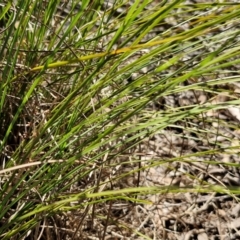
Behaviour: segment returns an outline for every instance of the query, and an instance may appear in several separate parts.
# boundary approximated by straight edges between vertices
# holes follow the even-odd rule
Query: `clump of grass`
[[[236,94],[231,96],[227,102],[200,102],[182,107],[171,108],[168,104],[161,105],[161,112],[154,109],[153,104],[168,96],[180,94],[188,91],[196,92],[203,91],[212,99],[224,91],[223,86],[230,92],[230,85],[240,80],[232,69],[239,64],[239,31],[234,27],[237,23],[240,10],[239,5],[229,4],[202,4],[188,5],[183,1],[164,1],[154,5],[149,1],[135,1],[119,14],[118,9],[126,6],[127,2],[116,1],[109,5],[100,1],[86,1],[80,4],[77,0],[67,3],[60,1],[40,1],[20,0],[13,4],[3,4],[0,18],[2,27],[1,48],[1,65],[2,71],[0,85],[1,98],[0,107],[0,142],[1,176],[0,233],[1,239],[28,239],[53,238],[62,236],[81,239],[86,238],[80,228],[89,221],[92,229],[95,221],[104,222],[106,227],[101,230],[100,238],[104,239],[107,227],[114,219],[111,206],[116,203],[126,203],[131,207],[140,204],[150,203],[143,196],[168,192],[194,192],[231,191],[236,194],[235,190],[223,187],[215,188],[191,173],[187,175],[199,183],[186,188],[165,186],[159,187],[150,187],[140,186],[140,173],[153,166],[169,164],[169,169],[177,170],[174,163],[191,164],[193,158],[197,161],[202,157],[202,163],[207,166],[217,164],[210,156],[223,150],[223,146],[218,146],[217,141],[209,143],[209,148],[201,150],[194,154],[182,154],[162,160],[157,158],[146,161],[142,158],[145,152],[140,152],[145,140],[167,128],[184,129],[203,138],[211,134],[217,137],[219,128],[229,123],[219,119],[217,129],[208,129],[208,121],[214,121],[206,117],[207,112],[225,109],[240,104]],[[74,220],[74,231],[57,228],[57,223],[61,228],[64,217],[73,213],[79,213],[78,220]],[[166,28],[166,23],[177,20],[176,24]],[[197,130],[194,120],[203,123]],[[133,229],[126,230],[126,235],[131,236]],[[121,229],[121,225],[117,220],[115,224]],[[224,147],[225,152],[232,148]],[[150,239],[139,232],[142,237]]]

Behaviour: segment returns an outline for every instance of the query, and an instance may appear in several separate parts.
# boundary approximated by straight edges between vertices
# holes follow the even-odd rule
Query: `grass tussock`
[[[239,129],[238,124],[240,117],[238,112],[239,100],[239,23],[240,5],[232,3],[188,3],[184,1],[132,1],[132,5],[127,1],[48,1],[21,0],[1,3],[0,22],[1,31],[0,44],[1,71],[0,82],[0,159],[1,163],[0,178],[0,239],[79,239],[91,239],[89,235],[104,239],[110,234],[108,228],[112,228],[116,238],[123,236],[132,239],[154,239],[153,235],[138,228],[126,217],[128,213],[148,204],[156,204],[150,196],[165,196],[169,194],[190,193],[196,195],[214,193],[229,195],[237,201],[239,192],[238,185],[213,176],[216,165],[235,173],[238,167]],[[145,179],[153,171],[157,171],[158,179],[150,183]],[[227,157],[233,155],[232,161],[225,161]],[[176,181],[176,177],[181,175],[181,181]],[[164,238],[163,231],[157,233]]]

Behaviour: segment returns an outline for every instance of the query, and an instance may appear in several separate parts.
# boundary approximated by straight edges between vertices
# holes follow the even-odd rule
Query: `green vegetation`
[[[239,94],[236,88],[239,77],[239,27],[240,5],[232,3],[210,3],[188,4],[184,1],[136,1],[131,5],[126,1],[115,0],[112,4],[101,1],[67,1],[51,0],[47,1],[20,0],[2,4],[0,15],[1,36],[0,41],[1,72],[0,81],[0,154],[1,165],[0,176],[0,236],[2,240],[11,239],[67,239],[67,234],[72,239],[88,239],[81,230],[83,225],[90,221],[90,232],[95,221],[104,222],[105,228],[95,235],[103,240],[107,233],[107,227],[113,225],[126,230],[126,237],[130,237],[133,232],[142,239],[151,239],[151,237],[135,229],[112,214],[114,204],[128,204],[130,210],[138,205],[153,204],[147,196],[169,193],[189,192],[198,194],[216,192],[229,194],[237,199],[240,189],[235,186],[228,186],[219,180],[219,185],[212,184],[193,171],[187,171],[183,174],[193,182],[185,186],[168,184],[145,186],[141,174],[154,167],[164,167],[170,171],[178,171],[179,166],[202,166],[204,174],[212,166],[221,164],[224,168],[239,168],[239,163],[222,161],[215,157],[220,154],[230,155],[240,147],[233,138],[222,135],[221,128],[228,128],[235,132],[239,131],[238,114],[231,121],[220,117],[222,111],[236,109],[239,105]],[[149,140],[166,129],[173,130],[176,136],[189,141],[207,142],[207,147],[191,151],[177,150],[175,155],[170,148],[168,156],[149,155],[147,151]],[[194,100],[188,104],[171,105],[165,101],[170,96],[176,97],[191,91]],[[72,216],[78,216],[73,227],[64,225]],[[228,144],[223,144],[218,141],[219,136],[227,140]]]

